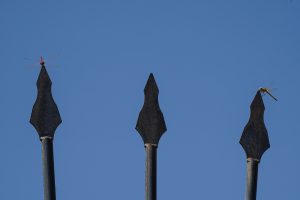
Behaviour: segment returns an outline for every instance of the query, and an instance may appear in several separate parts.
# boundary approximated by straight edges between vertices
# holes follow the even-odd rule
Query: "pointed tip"
[[[152,73],[150,73],[148,79],[148,81],[146,82],[152,81],[156,82],[155,79],[154,74]]]
[[[148,80],[145,86],[145,90],[144,88],[145,93],[157,93],[158,95],[159,91],[159,90],[155,79],[153,73],[150,73]]]
[[[258,90],[252,102],[250,107],[252,108],[250,109],[258,108],[265,109],[265,108],[261,94],[260,90]]]
[[[41,85],[50,84],[51,86],[52,82],[48,73],[45,66],[43,65],[42,65],[37,81],[37,85]]]

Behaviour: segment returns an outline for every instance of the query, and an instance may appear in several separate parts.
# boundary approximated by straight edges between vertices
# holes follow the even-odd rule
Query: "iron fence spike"
[[[145,97],[143,106],[139,114],[138,120],[136,125],[136,129],[139,133],[143,139],[146,152],[146,159],[145,182],[145,200],[156,200],[157,196],[157,149],[159,140],[163,133],[167,130],[164,119],[163,114],[160,109],[158,101],[158,97],[159,91],[154,77],[152,73],[151,73],[146,84],[144,91]]]
[[[40,138],[43,137],[47,136],[52,138],[54,135],[56,129],[60,124],[62,121],[56,104],[52,96],[51,87],[52,83],[50,78],[44,65],[43,63],[41,67],[41,68],[37,82],[37,87],[38,91],[37,98],[33,107],[30,122],[35,128],[39,134]]]
[[[136,130],[138,131],[142,138],[145,144],[148,143],[158,145],[159,141],[159,140],[162,135],[167,129],[165,123],[163,114],[160,109],[158,99],[159,90],[156,83],[155,79],[152,73],[151,73],[146,84],[144,91],[145,96],[144,103],[144,104],[139,114],[138,120],[136,126]]]
[[[240,143],[246,152],[247,158],[251,158],[255,159],[260,160],[263,154],[270,146],[267,129],[266,128],[264,122],[264,112],[265,108],[261,95],[260,91],[258,91],[250,107],[251,108],[251,112],[249,120],[246,126],[245,127],[240,140]]]

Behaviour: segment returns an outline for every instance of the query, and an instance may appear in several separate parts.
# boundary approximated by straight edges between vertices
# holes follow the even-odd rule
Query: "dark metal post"
[[[156,179],[157,175],[156,171],[157,165],[157,146],[152,144],[145,144],[146,156],[146,186],[145,184],[146,192],[146,199],[148,200],[156,199],[157,194],[156,190],[156,186],[157,182]]]
[[[42,146],[42,155],[43,165],[44,185],[44,194],[45,199],[54,200],[56,199],[55,194],[55,183],[54,164],[53,149],[53,145],[52,138],[48,137],[43,137],[41,138]]]
[[[37,83],[38,93],[36,101],[33,107],[30,122],[35,128],[39,135],[42,146],[43,173],[44,179],[44,200],[56,200],[55,187],[54,161],[53,152],[53,139],[55,131],[58,126],[62,122],[60,116],[58,109],[53,99],[51,91],[51,86],[52,84],[43,62],[41,62],[42,67],[39,76]]]
[[[248,158],[247,161],[247,190],[246,195],[247,195],[246,199],[249,200],[254,200],[256,199],[257,183],[258,171],[258,167],[259,161],[252,158]]]
[[[269,142],[268,133],[264,123],[264,112],[265,108],[263,102],[260,91],[258,91],[251,105],[251,111],[250,118],[247,124],[244,129],[243,133],[241,137],[240,142],[246,153],[247,159],[247,183],[246,200],[256,200],[257,187],[258,171],[258,166],[260,161],[263,154],[270,146]]]
[[[158,101],[158,97],[159,91],[153,75],[154,74],[150,74],[150,75],[144,90],[145,95],[145,99],[143,107],[139,114],[139,117],[137,122],[136,129],[139,133],[143,139],[146,152],[146,175],[145,192],[146,190],[145,199],[148,200],[157,200],[157,149],[159,140],[163,133],[167,130],[166,127],[163,115],[160,109]]]

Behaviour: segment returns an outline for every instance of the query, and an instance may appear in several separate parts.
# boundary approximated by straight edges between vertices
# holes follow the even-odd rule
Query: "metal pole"
[[[257,185],[258,169],[259,160],[251,158],[248,158],[247,161],[247,185],[246,200],[256,200]]]
[[[43,170],[44,182],[44,200],[56,200],[55,183],[54,165],[53,146],[53,141],[51,137],[46,137],[48,136],[44,137],[41,137],[42,149]]]
[[[145,186],[146,198],[144,199],[149,200],[156,200],[157,198],[157,194],[156,190],[157,184],[157,145],[155,145],[147,143],[146,145],[145,143],[146,157],[146,184]]]

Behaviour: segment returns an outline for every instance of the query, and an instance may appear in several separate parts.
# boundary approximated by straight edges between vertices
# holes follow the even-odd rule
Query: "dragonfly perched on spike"
[[[36,59],[28,58],[29,57],[24,58],[27,67],[42,67],[44,66],[45,67],[47,61],[47,67],[56,68],[60,68],[60,64],[57,64],[57,60],[56,62],[55,59],[49,59],[49,58],[45,60],[44,56],[40,56],[40,59],[37,61]]]
[[[45,66],[45,59],[44,61],[43,56],[41,56],[40,59],[40,64],[41,66]]]
[[[264,87],[260,87],[259,90],[261,93],[262,94],[266,94],[266,93],[272,98],[276,101],[278,101],[278,99],[272,95],[269,88]]]

